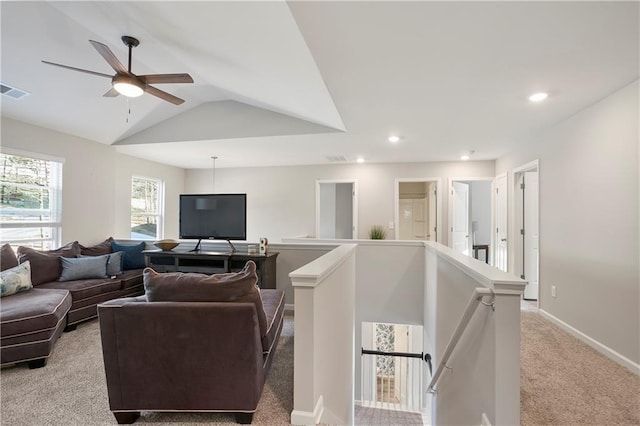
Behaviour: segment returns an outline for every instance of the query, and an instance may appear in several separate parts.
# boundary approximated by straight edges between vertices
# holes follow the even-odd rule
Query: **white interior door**
[[[538,294],[539,233],[538,212],[538,172],[525,172],[523,182],[524,238],[524,266],[523,270],[524,277],[528,282],[524,292],[524,298],[528,300],[538,300]]]
[[[451,190],[452,202],[451,245],[453,249],[466,255],[470,255],[469,209],[469,185],[465,183],[453,181]]]
[[[507,233],[507,216],[508,212],[507,195],[507,174],[496,177],[494,185],[495,187],[495,223],[496,227],[495,231],[494,256],[494,266],[499,269],[506,272],[508,268],[508,256]]]

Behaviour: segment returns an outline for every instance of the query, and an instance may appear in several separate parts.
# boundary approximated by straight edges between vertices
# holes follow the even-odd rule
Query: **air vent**
[[[10,97],[14,99],[20,99],[24,97],[29,95],[30,93],[20,89],[7,85],[4,83],[0,83],[0,92],[4,95]]]
[[[348,158],[346,156],[342,155],[338,155],[336,156],[327,156],[326,159],[330,162],[344,162],[348,161]]]

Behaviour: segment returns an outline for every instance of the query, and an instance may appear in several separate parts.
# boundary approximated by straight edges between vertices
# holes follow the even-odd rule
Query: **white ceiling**
[[[32,93],[19,101],[2,96],[2,115],[115,146],[119,152],[184,168],[209,168],[214,155],[219,167],[326,164],[328,156],[364,157],[368,162],[396,162],[457,160],[464,151],[475,150],[473,160],[494,159],[514,148],[514,142],[549,127],[635,80],[639,77],[639,2],[344,2],[340,1],[184,2],[2,2],[1,7],[1,82]],[[142,44],[133,50],[133,72],[137,74],[188,72],[196,83],[156,86],[187,100],[178,107],[147,94],[135,99],[101,97],[111,87],[108,79],[42,64],[44,60],[109,74],[114,72],[88,42],[89,38],[107,44],[125,65],[127,50],[120,38],[123,34],[139,38]],[[550,98],[542,104],[531,104],[526,97],[536,91],[549,91]],[[386,139],[391,133],[403,136],[398,144],[390,144]]]

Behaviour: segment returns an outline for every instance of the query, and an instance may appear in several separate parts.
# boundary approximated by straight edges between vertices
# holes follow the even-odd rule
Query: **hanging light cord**
[[[218,157],[216,156],[212,156],[211,158],[213,163],[212,176],[213,189],[213,193],[215,193],[215,170],[216,172],[215,166],[215,162]]]

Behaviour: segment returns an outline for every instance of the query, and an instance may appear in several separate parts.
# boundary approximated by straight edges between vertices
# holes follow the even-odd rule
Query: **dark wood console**
[[[244,252],[223,252],[201,251],[195,252],[179,251],[143,250],[146,265],[159,272],[195,272],[208,274],[234,272],[241,270],[249,259],[256,263],[259,287],[276,289],[276,259],[279,252],[269,252],[265,254],[251,254]]]

